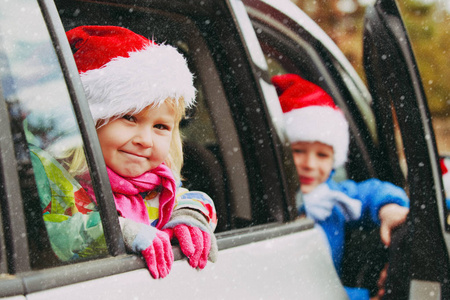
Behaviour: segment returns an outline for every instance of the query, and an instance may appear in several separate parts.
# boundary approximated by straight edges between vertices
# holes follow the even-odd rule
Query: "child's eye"
[[[302,149],[292,149],[293,152],[299,154],[303,153],[306,151]]]
[[[319,151],[318,156],[322,158],[327,158],[331,156],[327,153],[320,153]]]
[[[136,118],[134,116],[130,115],[124,115],[122,118],[126,120],[131,122],[135,122],[136,120]]]
[[[163,130],[169,130],[170,132],[170,127],[164,124],[157,124],[154,126],[156,129]]]

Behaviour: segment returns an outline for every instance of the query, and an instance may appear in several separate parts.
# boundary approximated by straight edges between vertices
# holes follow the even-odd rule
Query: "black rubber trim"
[[[217,234],[218,244],[219,250],[222,250],[261,241],[270,239],[310,229],[314,227],[314,222],[310,219],[305,218],[284,224],[274,223],[265,225],[257,226],[247,229],[243,229]]]

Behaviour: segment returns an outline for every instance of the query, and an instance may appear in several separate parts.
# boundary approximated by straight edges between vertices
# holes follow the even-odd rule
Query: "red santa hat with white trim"
[[[185,108],[194,105],[196,91],[193,85],[193,75],[189,70],[185,59],[173,46],[162,44],[158,44],[125,28],[113,26],[79,26],[66,33],[73,52],[94,121],[103,120],[120,117],[129,112],[137,113],[150,105],[159,105],[168,98],[177,100],[184,98]]]
[[[287,135],[291,143],[300,142],[320,142],[332,146],[334,151],[334,167],[336,168],[345,164],[349,145],[349,136],[348,123],[343,113],[335,104],[332,98],[320,87],[306,80],[295,74],[285,74],[272,77],[272,82],[277,90],[283,114]]]

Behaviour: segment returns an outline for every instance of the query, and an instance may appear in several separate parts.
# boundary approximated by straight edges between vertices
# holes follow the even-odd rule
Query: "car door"
[[[407,168],[407,182],[411,203],[409,219],[404,234],[400,239],[398,253],[391,258],[390,266],[391,272],[387,287],[390,291],[386,299],[421,299],[425,297],[431,299],[450,299],[450,290],[449,286],[450,270],[449,260],[450,240],[448,217],[449,213],[443,193],[441,174],[434,136],[431,124],[431,119],[421,79],[408,36],[395,1],[382,0],[366,11],[364,40],[365,66],[369,87],[374,98],[374,111],[382,126],[397,120],[400,131],[396,138],[402,141]],[[389,135],[394,134],[391,129]]]
[[[201,299],[220,298],[244,298],[249,299],[302,297],[328,299],[346,299],[346,295],[334,269],[324,237],[311,220],[304,218],[295,219],[295,196],[298,180],[287,153],[281,126],[276,124],[277,96],[265,73],[265,61],[242,1],[125,1],[19,0],[0,2],[1,98],[1,169],[1,206],[2,214],[0,247],[1,297],[34,299],[114,299],[154,297],[172,299],[176,297]],[[182,130],[185,136],[186,164],[184,171],[187,186],[208,192],[217,203],[219,222],[218,232],[219,260],[201,271],[190,268],[178,249],[174,246],[176,260],[169,276],[162,280],[153,280],[139,257],[125,251],[101,152],[65,31],[77,26],[88,24],[105,24],[123,26],[176,47],[188,58],[189,67],[195,71],[198,94],[198,106],[183,123]],[[55,168],[65,174],[63,166],[55,158],[72,143],[82,143],[99,205],[101,225],[108,250],[64,261],[55,256],[51,232],[44,222],[42,203],[46,196],[43,187],[48,178],[35,157],[51,162]]]
[[[320,86],[330,94],[345,114],[350,126],[350,144],[348,156],[348,162],[344,167],[337,169],[333,176],[336,181],[347,179],[360,181],[375,177],[387,181],[393,182],[400,186],[404,186],[405,178],[402,170],[401,163],[395,151],[386,152],[384,143],[378,131],[375,116],[371,106],[372,98],[368,90],[347,59],[320,27],[301,11],[290,1],[260,1],[244,0],[248,13],[251,19],[269,67],[268,72],[270,76],[287,73],[295,73]],[[387,256],[386,250],[380,240],[378,228],[374,227],[363,230],[346,228],[346,240],[341,279],[346,286],[355,286],[367,288],[373,296],[378,290],[377,283],[380,272],[386,262]]]
[[[270,76],[282,73],[296,73],[318,84],[333,96],[339,106],[343,109],[350,124],[351,141],[349,155],[349,163],[341,173],[344,178],[351,178],[357,181],[373,177],[392,182],[405,188],[411,194],[412,206],[411,218],[420,210],[414,226],[409,227],[416,240],[413,244],[399,242],[400,251],[395,243],[391,249],[392,256],[405,258],[391,265],[390,272],[393,281],[389,282],[389,291],[399,291],[391,295],[393,299],[402,299],[396,297],[408,297],[410,285],[405,277],[418,279],[410,296],[421,298],[420,289],[428,289],[433,296],[440,297],[448,285],[448,230],[448,212],[444,204],[432,130],[418,70],[400,17],[394,1],[378,1],[374,8],[369,8],[365,39],[366,72],[369,83],[370,93],[341,53],[321,29],[305,15],[295,9],[292,3],[273,1],[261,1],[244,0],[268,63]],[[373,266],[378,264],[379,250],[374,254],[373,249],[380,248],[379,242],[367,242],[368,235],[363,235],[366,242],[361,243],[352,233],[350,242],[356,241],[356,248],[364,249],[367,253],[347,256],[349,274],[344,271],[343,280],[349,284],[362,284],[376,287],[377,272],[372,272],[371,279],[366,283],[365,271],[361,272],[355,265]],[[398,111],[401,107],[403,114],[402,125],[399,132]],[[421,256],[421,263],[416,264],[415,255]],[[414,259],[415,271],[409,268]],[[428,215],[426,222],[419,219]],[[419,172],[422,179],[416,182]],[[421,247],[424,242],[429,249]],[[424,278],[434,279],[428,283]],[[426,167],[430,173],[423,172]],[[399,231],[398,235],[406,234]]]

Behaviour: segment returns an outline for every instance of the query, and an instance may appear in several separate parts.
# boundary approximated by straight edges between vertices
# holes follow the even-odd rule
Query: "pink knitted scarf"
[[[175,197],[176,187],[174,179],[170,169],[165,164],[160,164],[159,166],[137,177],[131,178],[122,177],[107,167],[108,174],[117,210],[122,217],[131,219],[138,222],[150,225],[150,222],[147,208],[143,199],[140,193],[148,193],[156,189],[161,189],[159,196],[159,219],[156,228],[160,229],[169,221],[175,204]],[[87,191],[95,202],[95,194],[90,181],[89,174],[85,174],[78,179],[80,183]]]
[[[107,167],[107,169],[117,209],[121,216],[132,219],[138,222],[146,224],[150,224],[147,208],[140,193],[148,193],[161,186],[162,189],[159,195],[159,220],[156,227],[159,229],[167,223],[170,217],[175,204],[175,197],[176,187],[174,179],[170,169],[165,164],[160,164],[159,166],[137,177],[131,178],[126,178],[119,175]]]

